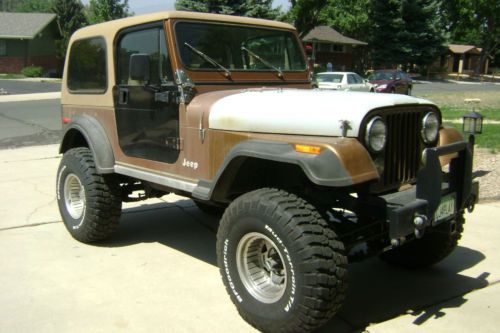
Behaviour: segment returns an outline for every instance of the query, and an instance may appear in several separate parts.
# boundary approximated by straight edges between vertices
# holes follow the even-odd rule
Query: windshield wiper
[[[283,78],[283,71],[277,67],[273,65],[269,62],[262,58],[258,55],[252,51],[243,46],[242,45],[241,50],[245,51],[254,57],[262,63],[272,69],[273,69],[278,72],[280,78]]]
[[[207,61],[214,66],[219,68],[223,70],[225,73],[227,77],[231,77],[231,72],[225,67],[220,64],[212,58],[207,55],[201,51],[189,44],[190,43],[185,42],[184,44],[195,53],[205,60]]]

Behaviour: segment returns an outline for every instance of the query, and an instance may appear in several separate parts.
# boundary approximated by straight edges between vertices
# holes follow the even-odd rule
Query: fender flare
[[[62,141],[59,149],[59,153],[63,153],[69,149],[74,148],[71,144],[71,139],[76,131],[82,135],[86,141],[93,155],[96,166],[98,172],[104,174],[114,173],[115,160],[113,150],[110,142],[103,127],[98,120],[89,116],[84,115],[74,117],[65,129]]]
[[[293,145],[289,143],[283,142],[251,140],[241,142],[234,146],[226,156],[224,160],[212,181],[200,180],[193,192],[193,197],[204,200],[210,200],[214,191],[223,175],[230,163],[241,157],[248,157],[271,161],[298,165],[312,183],[319,185],[333,187],[346,187],[355,184],[356,182],[346,169],[338,156],[331,150],[327,149],[323,149],[319,155],[308,154],[295,151]],[[379,177],[375,173],[374,178]]]

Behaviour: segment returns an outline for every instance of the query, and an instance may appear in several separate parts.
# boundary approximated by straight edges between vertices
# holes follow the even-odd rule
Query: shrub
[[[43,68],[38,66],[30,66],[23,68],[21,71],[22,74],[27,77],[41,77],[43,72]]]

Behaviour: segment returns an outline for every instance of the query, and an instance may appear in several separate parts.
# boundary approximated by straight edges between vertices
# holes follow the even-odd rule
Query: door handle
[[[129,90],[126,88],[119,88],[118,95],[118,103],[121,104],[126,104],[128,103],[129,95]]]

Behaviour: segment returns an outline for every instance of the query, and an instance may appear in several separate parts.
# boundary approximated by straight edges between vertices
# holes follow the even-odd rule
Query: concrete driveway
[[[240,318],[223,288],[216,265],[215,246],[216,219],[200,212],[190,200],[171,195],[139,204],[125,206],[120,229],[112,240],[93,246],[81,244],[71,238],[60,221],[54,194],[56,169],[59,162],[56,145],[0,151],[0,191],[4,197],[0,204],[0,332],[7,332],[220,332],[250,332],[255,331]],[[500,305],[500,255],[496,249],[500,233],[497,221],[500,214],[500,204],[479,205],[473,215],[469,215],[462,243],[453,254],[438,266],[422,271],[408,271],[395,269],[374,258],[350,266],[350,286],[346,303],[340,313],[318,332],[357,332],[365,330],[371,332],[498,332]]]

